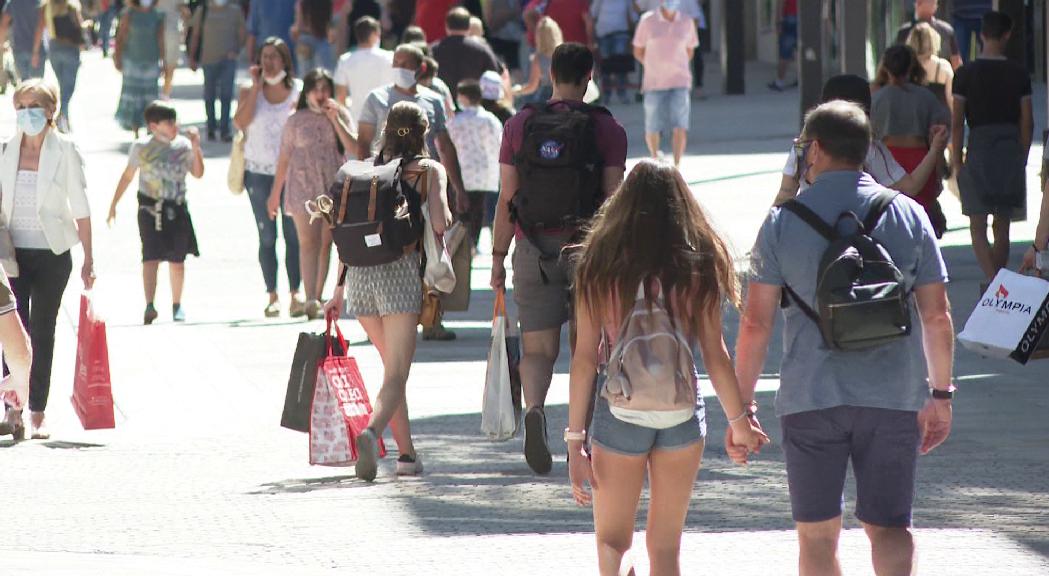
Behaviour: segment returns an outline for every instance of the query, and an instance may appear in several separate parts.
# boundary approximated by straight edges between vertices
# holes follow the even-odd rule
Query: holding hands
[[[747,465],[749,453],[759,453],[762,446],[769,443],[770,439],[763,430],[756,416],[748,412],[741,418],[730,423],[726,430],[725,441],[725,448],[731,460],[739,465]]]

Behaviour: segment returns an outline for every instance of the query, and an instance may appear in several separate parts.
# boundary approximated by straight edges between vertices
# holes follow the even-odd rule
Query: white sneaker
[[[400,476],[417,476],[422,474],[423,470],[423,464],[419,455],[417,454],[413,457],[404,454],[399,457],[396,466],[396,474]]]

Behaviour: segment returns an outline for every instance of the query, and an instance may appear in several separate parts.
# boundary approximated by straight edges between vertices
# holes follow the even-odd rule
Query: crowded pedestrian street
[[[420,474],[402,474],[390,431],[373,482],[359,478],[353,466],[311,466],[310,435],[280,426],[298,334],[324,332],[325,318],[264,313],[266,290],[259,273],[259,228],[248,193],[232,194],[227,183],[232,151],[228,123],[217,136],[202,104],[206,69],[175,68],[167,105],[176,110],[179,130],[198,129],[205,172],[183,184],[200,257],[187,258],[181,302],[172,302],[168,266],[159,267],[155,320],[143,321],[143,246],[133,198],[118,205],[114,194],[139,144],[114,118],[122,98],[122,75],[97,47],[82,52],[68,135],[82,154],[93,232],[93,310],[105,322],[115,427],[85,431],[72,403],[80,321],[82,251],[72,248],[73,272],[61,301],[54,341],[47,439],[0,437],[1,508],[10,528],[0,543],[0,575],[422,575],[597,575],[594,512],[576,503],[569,471],[571,345],[567,323],[561,333],[544,415],[553,469],[538,475],[523,456],[524,426],[510,440],[492,441],[482,431],[482,410],[493,328],[493,250],[499,251],[490,227],[482,230],[473,258],[468,311],[445,312],[442,323],[455,339],[419,338],[405,389]],[[1035,576],[1049,574],[1049,361],[1020,362],[984,357],[959,344],[953,351],[953,426],[944,444],[918,458],[913,507],[917,573],[929,576]],[[710,374],[697,354],[699,393],[706,404],[706,452],[688,506],[680,547],[681,574],[797,574],[799,541],[792,514],[782,431],[774,408],[783,357],[783,316],[778,313],[753,400],[770,441],[737,466],[725,445],[726,417]],[[776,63],[746,62],[746,95],[723,95],[721,64],[707,54],[703,96],[692,97],[688,139],[677,170],[728,247],[736,271],[746,277],[752,248],[781,186],[787,154],[800,131],[801,92],[788,87],[766,88]],[[986,284],[958,194],[945,189],[939,198],[947,228],[938,243],[950,279],[946,287],[955,333],[962,331]],[[1046,83],[1032,83],[1034,138],[1026,168],[1027,219],[1011,225],[1009,269],[1016,270],[1036,236],[1047,103]],[[843,532],[837,552],[844,575],[873,575],[871,545],[856,512],[856,484],[851,467],[844,494]],[[384,382],[383,359],[354,315],[343,313],[339,324],[374,405]],[[645,103],[609,97],[602,101],[627,134],[626,174],[650,155]],[[642,490],[630,559],[639,574],[650,574],[644,531],[651,493]],[[16,135],[15,85],[0,93],[0,141]],[[734,358],[741,313],[726,305],[722,324],[727,348]],[[321,304],[341,286],[337,254],[333,252]],[[513,264],[507,259],[508,316],[517,316]],[[237,86],[251,85],[252,74],[242,53],[235,68]],[[282,270],[275,290],[287,308],[290,287]],[[283,231],[276,252],[285,263]],[[345,123],[357,138],[358,120]]]

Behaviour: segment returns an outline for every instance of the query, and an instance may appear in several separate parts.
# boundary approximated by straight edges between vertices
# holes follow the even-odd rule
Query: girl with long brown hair
[[[373,481],[377,472],[378,447],[377,439],[389,424],[399,453],[396,469],[398,475],[417,475],[422,473],[422,463],[415,451],[411,436],[406,401],[406,384],[416,347],[416,332],[422,300],[422,282],[420,276],[420,254],[413,250],[395,262],[371,266],[340,266],[340,279],[345,274],[345,291],[337,289],[333,298],[325,307],[326,314],[339,314],[345,294],[349,296],[348,309],[357,319],[378,351],[384,367],[383,384],[376,398],[369,426],[356,439],[358,454],[355,472],[358,478]],[[447,177],[442,164],[426,157],[426,136],[429,126],[426,113],[414,102],[399,102],[392,107],[386,119],[378,162],[401,160],[405,179],[422,198],[430,210],[429,223],[440,240],[452,219],[447,200]]]
[[[722,333],[722,307],[725,299],[738,307],[740,300],[738,283],[729,248],[715,231],[678,171],[669,165],[645,159],[632,170],[618,192],[601,207],[584,239],[576,272],[576,342],[571,364],[569,425],[565,432],[574,500],[580,505],[593,504],[600,574],[619,574],[624,555],[630,547],[641,492],[647,470],[651,495],[647,528],[647,542],[652,574],[677,574],[680,540],[703,450],[706,425],[702,396],[697,393],[694,413],[682,423],[661,429],[627,422],[614,415],[602,393],[593,401],[596,375],[599,391],[605,378],[599,362],[599,348],[612,349],[617,334],[644,290],[645,305],[662,307],[691,345],[697,341],[707,371],[732,427],[734,443],[756,452],[769,438],[750,421],[750,409],[741,402],[733,367]],[[591,454],[585,448],[587,413],[593,404],[593,418],[590,426]],[[698,386],[698,376],[692,371],[691,386]]]

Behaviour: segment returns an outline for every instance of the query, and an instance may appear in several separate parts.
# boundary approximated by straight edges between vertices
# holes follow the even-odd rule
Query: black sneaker
[[[530,408],[525,416],[525,433],[524,450],[526,461],[531,469],[536,473],[542,475],[550,473],[552,466],[552,458],[549,450],[546,433],[546,422],[545,415],[540,408]]]
[[[210,142],[214,142],[216,139],[216,134],[214,130],[209,130],[207,133],[207,140]]]

